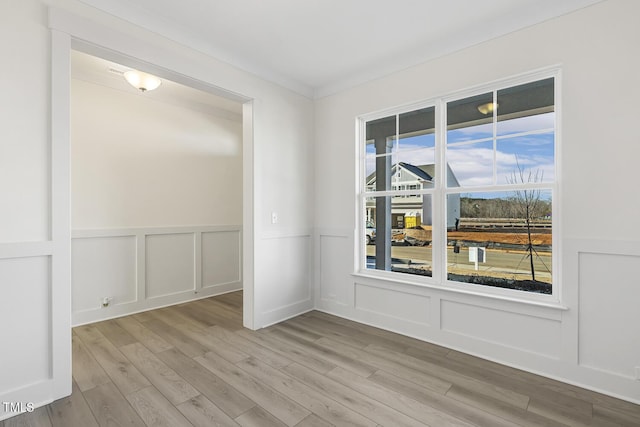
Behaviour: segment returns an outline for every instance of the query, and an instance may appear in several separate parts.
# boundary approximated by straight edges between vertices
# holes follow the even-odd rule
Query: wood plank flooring
[[[220,296],[75,328],[73,332],[73,395],[34,411],[0,422],[0,427],[30,426],[75,427],[106,426],[239,426],[248,427],[291,426],[308,427],[341,426],[492,426],[640,426],[640,406],[487,361],[431,344],[314,311],[260,331],[254,332],[242,328],[242,292],[236,292]]]

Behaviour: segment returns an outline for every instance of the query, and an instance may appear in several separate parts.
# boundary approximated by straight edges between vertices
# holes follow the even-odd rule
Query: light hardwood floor
[[[444,348],[314,311],[255,333],[242,328],[242,293],[237,292],[225,295],[75,328],[73,332],[73,395],[35,411],[0,422],[0,427],[29,426],[89,427],[94,426],[243,426],[247,427],[292,426],[467,426],[640,426],[640,406],[486,361]]]

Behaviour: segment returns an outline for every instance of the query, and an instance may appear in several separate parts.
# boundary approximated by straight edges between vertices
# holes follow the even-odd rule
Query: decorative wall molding
[[[261,267],[258,273],[266,287],[254,290],[259,298],[260,304],[257,310],[258,314],[257,324],[262,328],[282,321],[313,309],[314,305],[314,296],[311,275],[313,258],[312,234],[310,230],[301,229],[282,234],[270,233],[259,242],[264,254],[261,261]],[[271,288],[271,292],[265,290]]]
[[[54,344],[51,339],[52,308],[50,295],[52,258],[49,242],[37,243],[21,243],[3,244],[4,250],[0,259],[0,288],[2,295],[0,302],[0,312],[12,323],[6,325],[7,333],[3,337],[2,361],[4,365],[16,367],[23,363],[30,369],[5,369],[0,371],[0,401],[18,401],[45,404],[52,401],[51,392],[55,382],[52,377],[51,362]],[[0,407],[0,421],[13,415]],[[25,307],[31,307],[33,311],[25,310]]]
[[[242,289],[242,229],[240,225],[220,226],[195,226],[78,230],[72,232],[72,297],[73,301],[72,324],[76,325],[88,323]],[[105,297],[108,301],[108,307],[101,306]]]
[[[26,242],[4,243],[0,243],[0,259],[29,257],[42,256],[51,256],[53,253],[53,242],[49,241],[44,241],[42,242]]]
[[[373,313],[390,318],[389,320],[407,322],[425,327],[430,327],[430,310],[432,305],[429,296],[425,296],[372,286],[356,282],[355,285],[355,305],[356,310]]]
[[[610,377],[617,377],[621,380],[635,381],[640,364],[640,312],[637,308],[637,299],[628,297],[638,290],[637,274],[640,267],[640,242],[634,241],[582,239],[568,239],[568,245],[571,251],[567,259],[568,271],[567,280],[579,283],[574,296],[578,310],[574,317],[576,331],[575,348],[576,362],[581,369],[588,370],[599,376]]]

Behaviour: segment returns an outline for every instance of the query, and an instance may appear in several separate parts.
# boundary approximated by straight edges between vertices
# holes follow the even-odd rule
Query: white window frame
[[[356,212],[356,261],[354,274],[398,283],[428,287],[457,292],[546,305],[558,305],[562,302],[561,239],[561,161],[561,68],[556,66],[500,80],[439,97],[359,116],[356,120],[357,177],[356,190],[357,207]],[[554,139],[554,180],[550,182],[519,185],[497,184],[494,170],[494,184],[488,186],[447,188],[446,179],[446,132],[447,126],[446,115],[447,103],[485,93],[498,91],[548,78],[554,78],[554,110],[555,114]],[[553,211],[552,218],[552,294],[545,294],[452,281],[447,279],[446,250],[446,200],[448,194],[463,193],[508,191],[537,188],[551,191]],[[428,107],[435,107],[435,184],[433,188],[415,190],[367,192],[365,183],[366,165],[366,124],[371,121],[395,115],[397,120],[401,114]],[[365,218],[367,196],[404,196],[409,195],[431,195],[433,214],[432,247],[432,277],[366,268]],[[495,141],[514,136],[497,137],[495,131],[495,115],[494,111],[494,137],[486,139],[494,142],[494,157],[495,153]],[[543,132],[538,130],[529,133]]]

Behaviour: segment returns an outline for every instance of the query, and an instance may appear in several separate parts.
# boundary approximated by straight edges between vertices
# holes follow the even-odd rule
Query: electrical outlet
[[[271,220],[272,224],[277,224],[278,222],[278,213],[274,211],[271,214]]]

